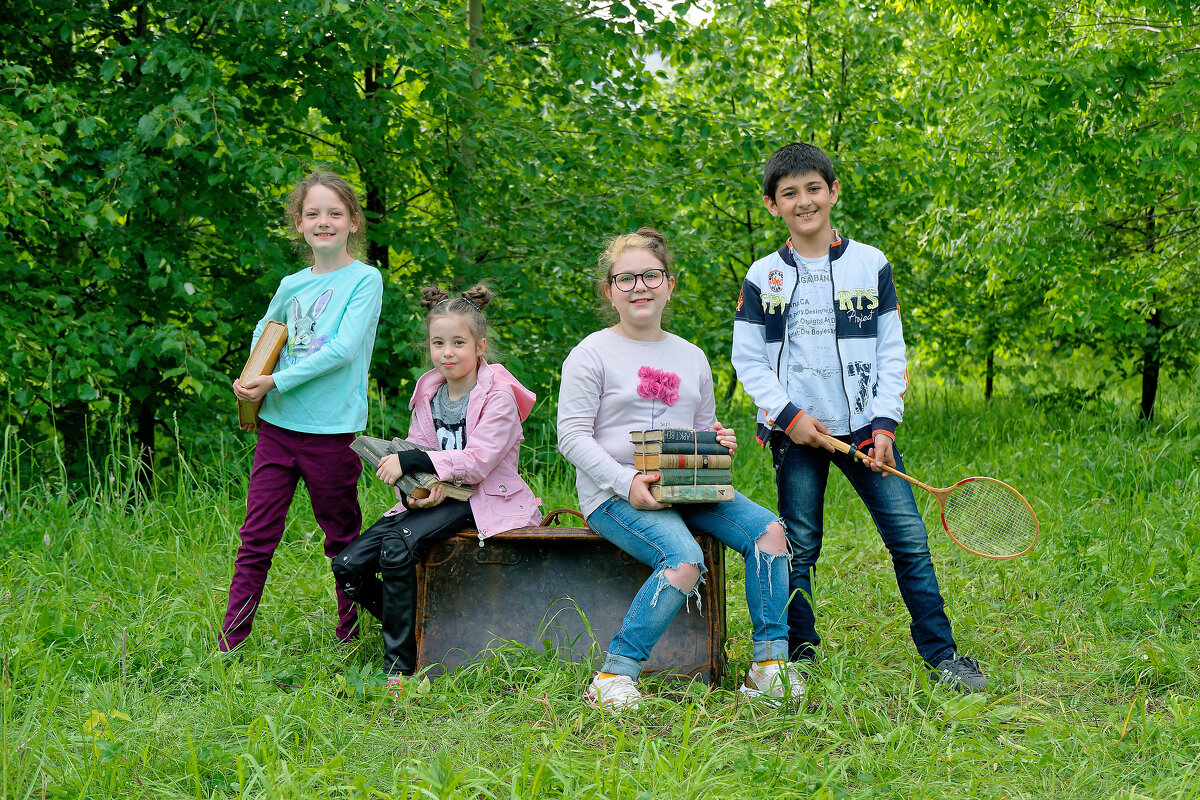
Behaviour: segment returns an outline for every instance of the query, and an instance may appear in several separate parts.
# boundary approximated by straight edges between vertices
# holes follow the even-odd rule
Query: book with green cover
[[[647,470],[646,474],[661,476],[657,485],[666,486],[700,484],[732,484],[732,471],[728,469],[663,469],[661,470]]]
[[[635,442],[634,449],[635,455],[672,454],[698,454],[731,456],[730,450],[723,446],[714,442],[710,443],[680,442],[661,442]]]
[[[643,442],[682,442],[717,443],[716,432],[711,430],[699,430],[676,428],[667,428],[663,429],[654,429],[630,432],[631,440],[635,444]]]
[[[652,454],[634,453],[634,467],[640,470],[673,469],[689,469],[693,468],[710,469],[730,469],[732,465],[732,455],[718,455],[681,453],[677,454]]]
[[[427,497],[434,486],[441,485],[447,497],[464,501],[469,500],[475,491],[473,487],[440,481],[433,473],[405,473],[396,481],[396,486],[407,495],[420,499]],[[350,445],[365,463],[376,469],[383,457],[405,450],[418,450],[429,451],[434,449],[397,438],[390,441],[368,436],[358,436]]]
[[[697,485],[675,486],[661,486],[651,483],[650,490],[652,495],[657,501],[667,503],[699,503],[726,502],[734,499],[734,488],[730,485]]]

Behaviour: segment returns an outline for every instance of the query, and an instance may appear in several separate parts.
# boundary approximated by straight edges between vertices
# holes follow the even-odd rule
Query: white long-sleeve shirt
[[[607,328],[589,335],[571,351],[564,363],[558,403],[558,447],[563,456],[577,468],[576,483],[581,511],[586,517],[612,496],[627,498],[635,474],[630,431],[672,427],[709,430],[716,421],[712,373],[706,357],[700,348],[671,333],[659,343],[630,340]],[[653,391],[653,387],[672,384],[671,375],[678,378],[677,398],[670,402],[671,389]]]

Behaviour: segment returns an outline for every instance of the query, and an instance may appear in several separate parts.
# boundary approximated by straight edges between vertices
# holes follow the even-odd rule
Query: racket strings
[[[984,479],[972,479],[955,486],[947,497],[943,515],[947,530],[963,546],[982,555],[1003,557],[1022,554],[1032,546],[1037,536],[1038,524],[1036,517],[1019,493],[1002,483]]]

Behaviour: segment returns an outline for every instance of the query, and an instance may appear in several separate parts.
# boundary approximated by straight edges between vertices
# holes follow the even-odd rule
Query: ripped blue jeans
[[[588,525],[597,533],[654,570],[639,591],[611,643],[601,671],[637,678],[651,651],[689,596],[668,581],[663,571],[688,563],[704,570],[702,549],[693,537],[692,531],[707,533],[742,555],[746,562],[745,585],[748,608],[753,630],[753,660],[787,659],[788,633],[787,618],[790,560],[789,554],[773,555],[759,549],[757,542],[777,516],[737,492],[734,501],[708,504],[678,504],[668,509],[652,511],[636,510],[625,498],[612,497],[588,516]],[[698,600],[698,589],[690,594]]]

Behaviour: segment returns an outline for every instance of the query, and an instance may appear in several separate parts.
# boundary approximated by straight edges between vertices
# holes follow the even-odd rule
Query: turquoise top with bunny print
[[[255,342],[269,319],[286,323],[289,337],[274,371],[275,390],[267,393],[260,409],[260,418],[278,427],[299,432],[327,434],[360,432],[367,422],[367,378],[382,301],[382,276],[376,268],[358,261],[329,273],[315,274],[311,267],[283,278],[253,336]]]

